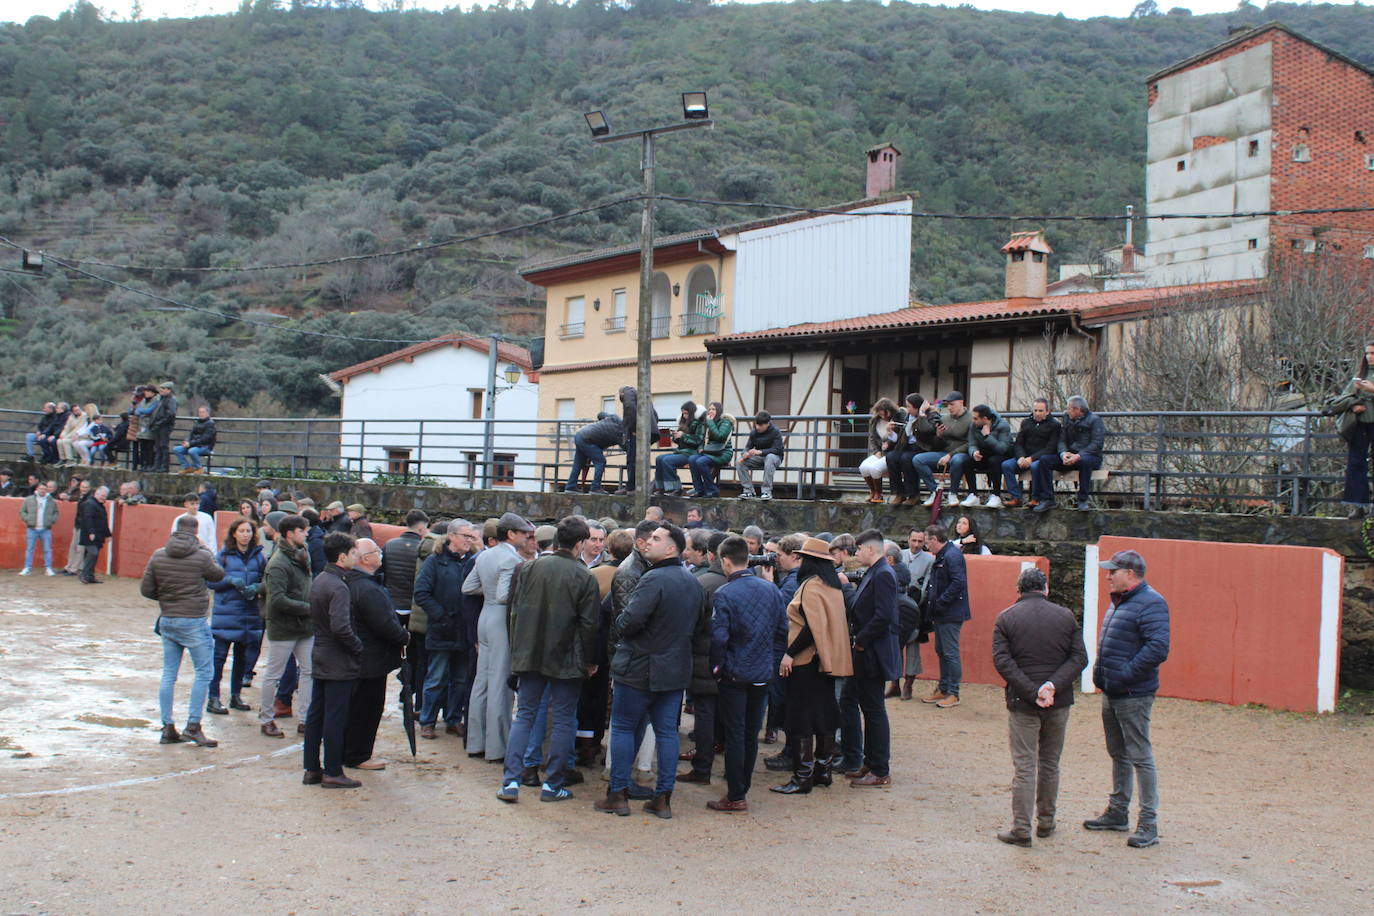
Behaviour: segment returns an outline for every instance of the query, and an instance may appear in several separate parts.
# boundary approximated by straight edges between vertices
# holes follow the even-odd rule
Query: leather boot
[[[181,743],[185,740],[178,732],[173,724],[167,724],[163,726],[160,741],[161,744],[168,744]]]
[[[630,812],[626,792],[622,790],[617,792],[608,792],[605,798],[594,803],[594,810],[606,813],[615,814],[619,816],[628,816]]]
[[[817,756],[813,763],[812,778],[812,782],[813,786],[828,787],[832,786],[833,780],[828,761]]]
[[[865,478],[869,491],[869,497],[867,502],[873,504],[878,504],[883,502],[881,490],[881,480],[874,478]]]
[[[897,680],[893,680],[885,694],[885,698],[895,698],[899,697],[901,693],[900,682]]]
[[[189,723],[182,732],[183,740],[188,741],[200,747],[218,747],[218,741],[208,738],[204,733],[199,722]]]
[[[915,676],[904,676],[902,683],[900,694],[900,699],[910,701],[913,697],[913,687]]]
[[[643,810],[654,815],[659,818],[664,819],[671,819],[673,816],[670,804],[672,791],[658,794],[653,800],[644,803]]]
[[[791,779],[783,785],[771,787],[770,791],[780,794],[788,795],[799,794],[809,794],[813,785],[814,766],[813,739],[811,735],[799,740],[797,759]]]

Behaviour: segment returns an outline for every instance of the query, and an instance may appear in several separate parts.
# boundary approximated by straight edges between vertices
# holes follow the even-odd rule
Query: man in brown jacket
[[[1086,665],[1087,658],[1081,630],[1070,610],[1049,601],[1046,575],[1035,567],[1024,568],[1018,580],[1019,600],[996,618],[993,636],[993,664],[1007,682],[1005,692],[1009,715],[1010,743],[1014,765],[1012,796],[1013,824],[1010,830],[998,832],[998,840],[1013,845],[1031,847],[1031,814],[1036,814],[1036,836],[1044,838],[1054,834],[1060,762],[1073,698],[1073,683]]]
[[[214,747],[219,743],[203,735],[201,723],[212,673],[213,640],[208,618],[209,594],[207,583],[223,580],[225,573],[197,538],[197,520],[192,516],[180,516],[166,546],[154,552],[144,571],[140,589],[143,597],[160,602],[160,615],[154,629],[162,638],[164,664],[159,697],[163,727],[161,743],[167,744],[188,741],[203,747]],[[179,735],[173,723],[173,695],[183,650],[189,653],[195,671],[186,729]]]

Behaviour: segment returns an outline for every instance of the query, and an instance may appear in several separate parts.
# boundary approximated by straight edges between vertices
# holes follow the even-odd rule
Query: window
[[[1250,250],[1256,250],[1258,246],[1258,240],[1254,238],[1247,240],[1247,248]]]
[[[464,453],[466,464],[466,486],[471,489],[476,487],[478,478],[478,470],[480,462],[480,453],[468,451]]]
[[[1025,259],[1025,251],[1012,251],[1010,254],[1010,258],[1012,262],[1023,262]]]
[[[1374,244],[1364,245],[1363,252],[1363,257],[1366,259],[1374,259]]]
[[[491,473],[491,486],[500,487],[514,487],[516,455],[509,453],[493,453],[493,465]]]
[[[483,402],[485,393],[484,389],[469,389],[471,405],[471,413],[470,415],[472,419],[479,419],[483,418]]]
[[[408,448],[386,448],[387,464],[387,474],[408,475],[411,469],[410,456],[412,451]]]
[[[627,291],[623,289],[618,289],[612,291],[612,314],[604,322],[603,327],[608,332],[624,332],[626,324]]]
[[[617,407],[618,403],[616,396],[603,396],[601,407],[601,411],[607,413],[618,413]]]
[[[574,398],[564,398],[555,400],[556,436],[571,437],[575,432],[575,426],[573,422],[576,418],[576,402]]]
[[[1290,244],[1292,249],[1306,253],[1314,253],[1317,249],[1317,242],[1313,239],[1293,239]]]
[[[1042,263],[1045,259],[1044,253],[1035,250],[1032,254],[1032,258],[1035,263]]]
[[[1311,151],[1307,144],[1300,143],[1293,146],[1292,151],[1292,161],[1300,163],[1310,162],[1312,158]]]
[[[1365,168],[1368,170],[1374,171],[1374,154],[1366,154],[1364,158]]]
[[[1176,171],[1181,172],[1186,171],[1186,160],[1178,160],[1176,163]]]
[[[671,308],[671,286],[667,275],[663,273],[656,273],[653,278],[651,286],[651,302],[652,306],[650,336],[655,339],[668,337],[670,332]]]
[[[560,337],[564,338],[581,337],[584,332],[585,297],[581,296],[569,297],[566,302],[565,322],[560,329]]]
[[[791,387],[792,379],[791,375],[772,375],[761,377],[761,408],[774,416],[784,416],[792,413],[791,396]]]
[[[1258,140],[1250,140],[1248,144],[1248,156],[1252,158],[1258,157],[1259,153],[1260,145]]]

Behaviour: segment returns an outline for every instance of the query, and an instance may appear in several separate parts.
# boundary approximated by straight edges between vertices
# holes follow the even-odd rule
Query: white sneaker
[[[773,498],[771,491],[764,490],[761,494],[759,498],[763,501],[771,501]]]
[[[993,493],[988,499],[986,503],[986,508],[998,509],[1003,508],[1003,503],[999,496]]]
[[[979,497],[974,493],[970,493],[958,504],[964,507],[978,507],[980,503]]]
[[[31,567],[24,567],[18,574],[22,576],[27,576],[31,574]]]
[[[54,570],[50,567],[46,567],[46,575],[51,576],[55,576],[56,574]]]
[[[932,492],[925,500],[922,505],[926,507],[929,507],[933,505],[936,499],[939,490]]]

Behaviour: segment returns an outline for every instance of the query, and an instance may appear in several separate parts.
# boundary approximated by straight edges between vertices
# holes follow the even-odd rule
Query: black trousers
[[[388,674],[377,677],[360,678],[357,682],[350,704],[343,742],[343,766],[353,767],[372,758],[377,731],[386,701]]]
[[[80,571],[80,580],[87,582],[95,581],[95,569],[97,560],[102,544],[100,543],[85,545],[82,564]]]
[[[714,763],[717,734],[720,730],[718,719],[718,702],[720,698],[716,695],[693,695],[693,701],[695,754],[692,760],[692,771],[709,777]]]
[[[609,665],[598,665],[597,673],[583,681],[577,709],[577,728],[579,733],[593,741],[599,747],[604,738],[606,729],[610,682]]]
[[[326,680],[316,679],[313,683],[312,701],[306,717],[303,766],[306,771],[314,772],[323,770],[324,775],[342,776],[343,747],[352,696],[357,680]],[[321,748],[323,744],[323,766],[321,766]]]
[[[735,801],[744,800],[750,787],[757,754],[759,731],[769,688],[765,685],[738,685],[720,684],[719,715],[724,728],[725,750],[725,769],[728,799]]]
[[[914,455],[920,454],[918,450],[908,450],[898,451],[894,450],[887,455],[886,459],[889,475],[889,486],[892,494],[915,498],[919,496],[920,482],[913,464]]]
[[[153,465],[154,471],[165,472],[169,471],[170,451],[170,437],[173,429],[169,426],[157,431],[154,435]]]
[[[134,470],[149,470],[152,466],[154,443],[152,439],[135,439],[133,443],[132,458]]]
[[[428,663],[425,640],[425,634],[411,631],[407,648],[405,662],[411,690],[413,707],[416,711],[417,715],[422,703],[424,681],[427,675]]]

